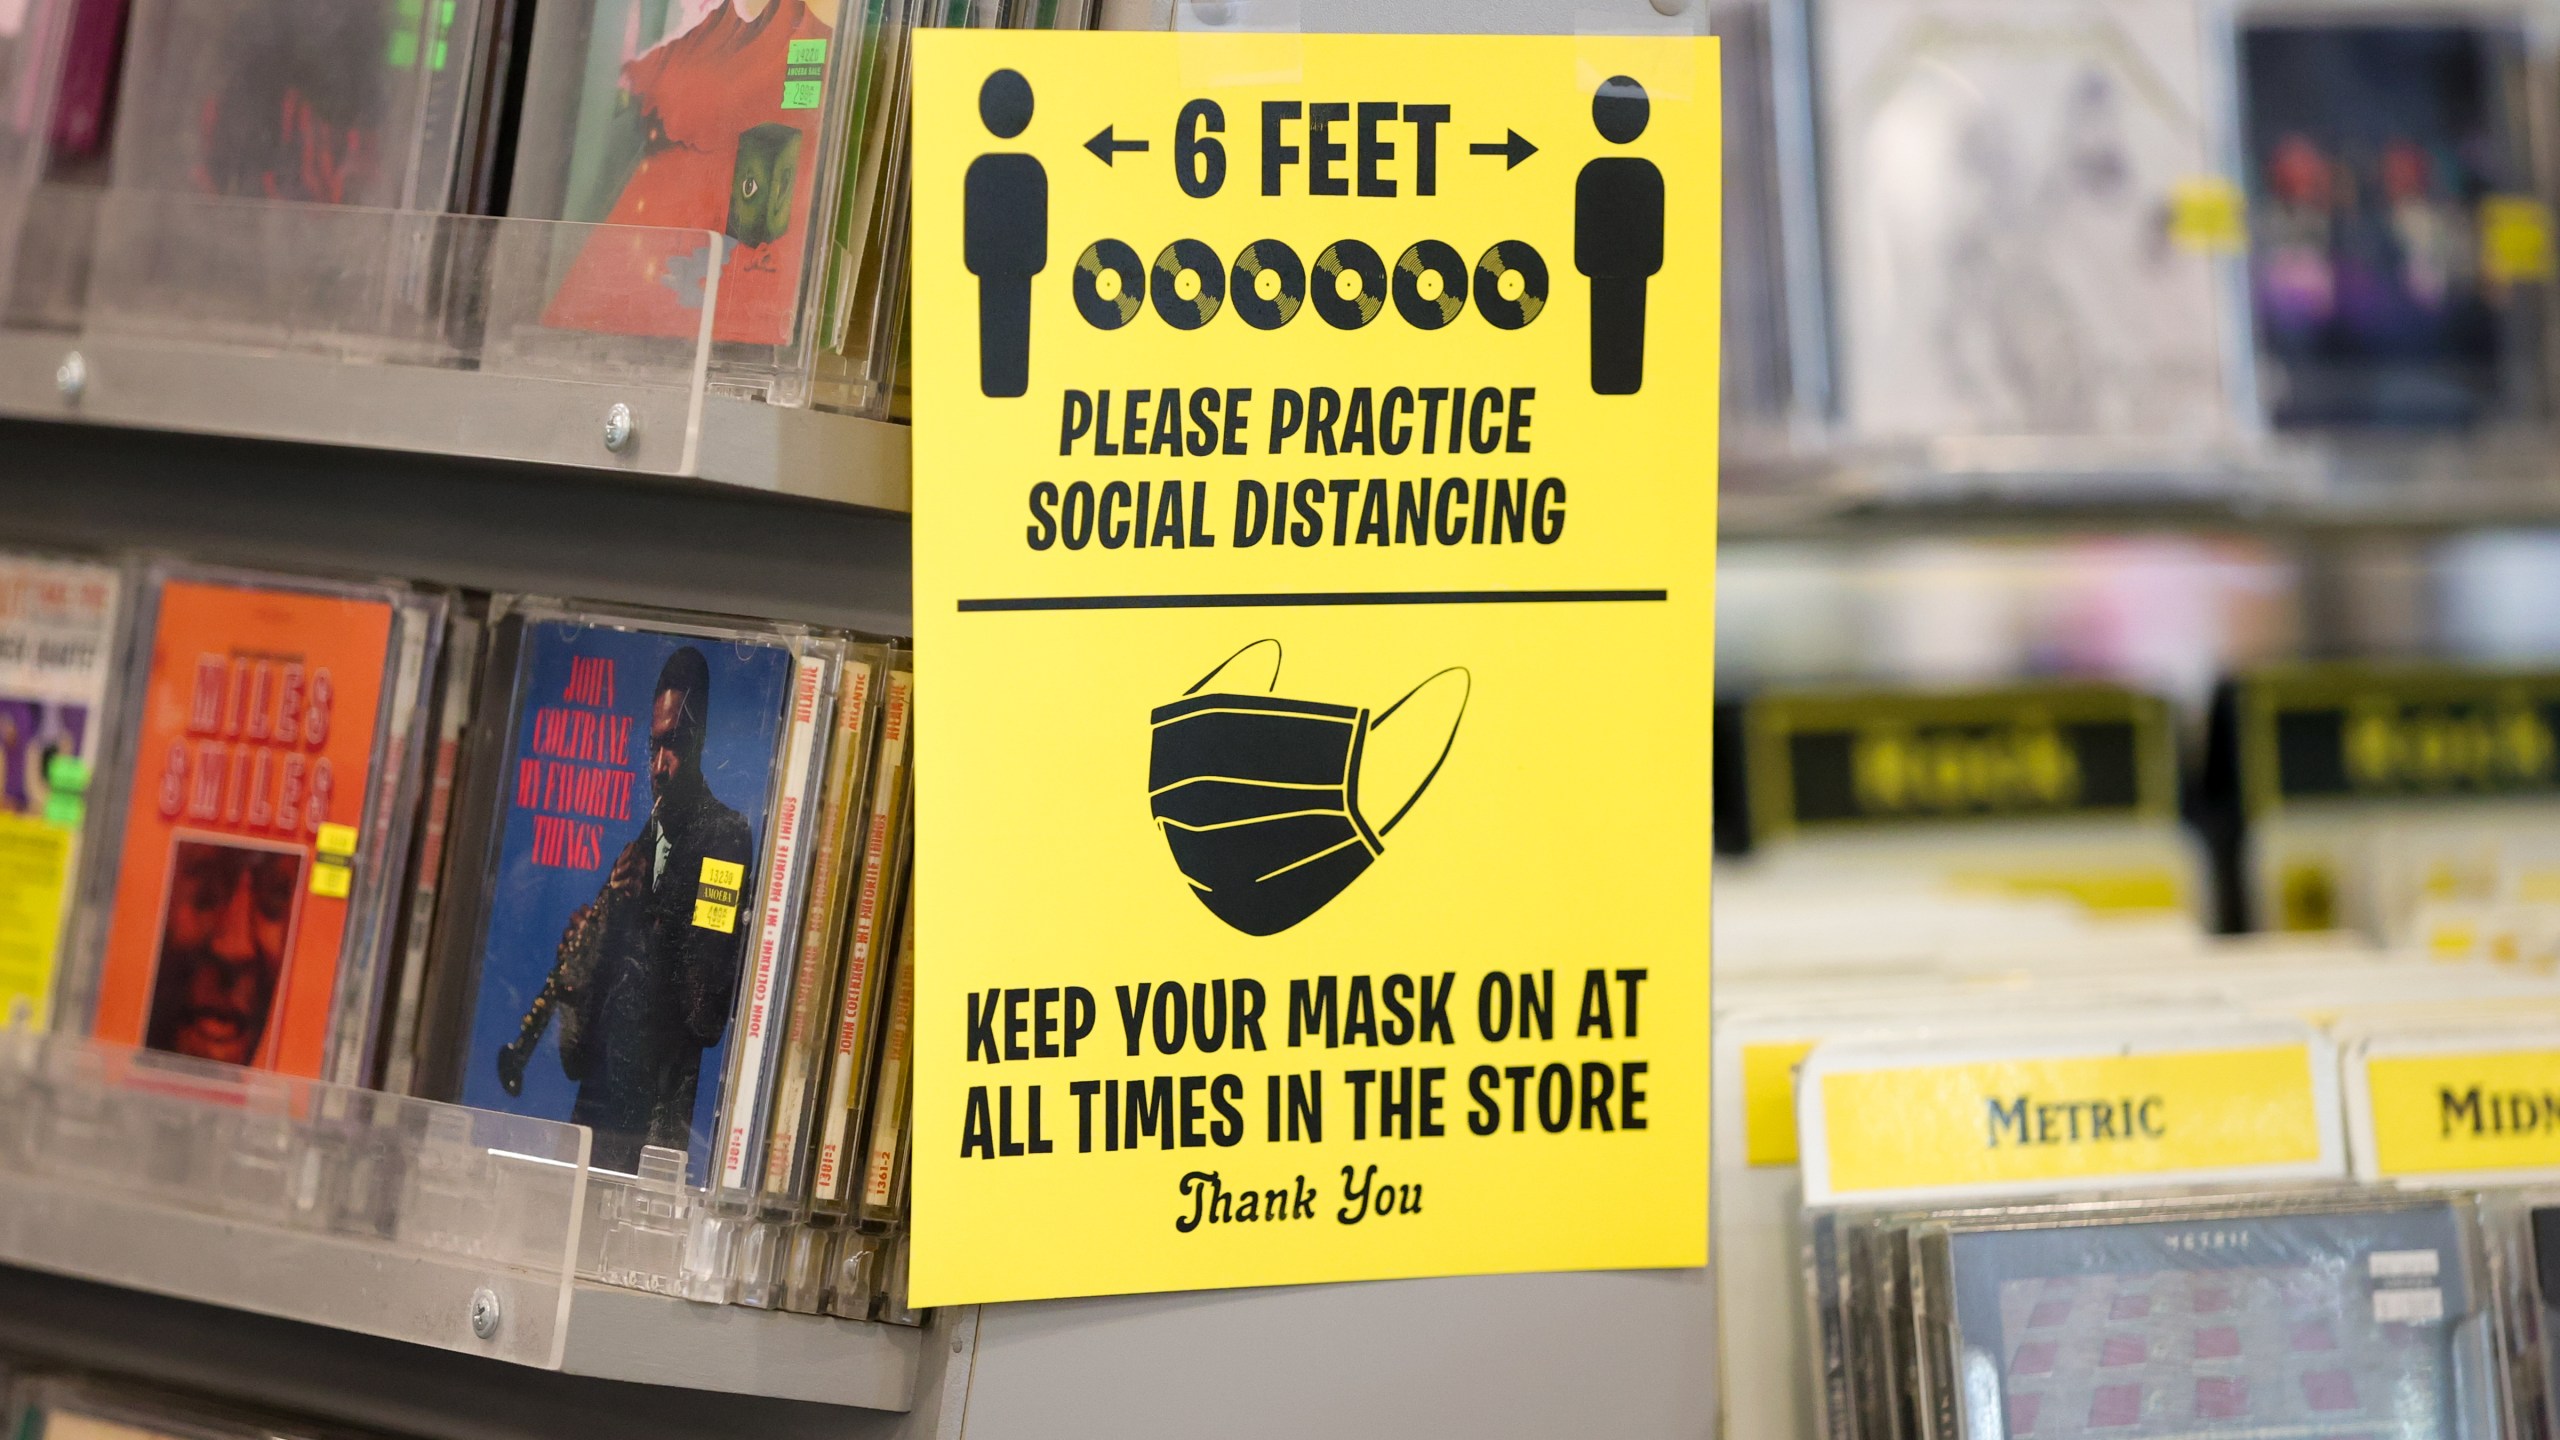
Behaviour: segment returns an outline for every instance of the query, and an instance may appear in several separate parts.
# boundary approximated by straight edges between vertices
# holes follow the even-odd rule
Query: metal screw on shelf
[[[476,1290],[470,1302],[470,1320],[474,1334],[484,1341],[494,1339],[500,1327],[502,1314],[499,1298],[491,1289],[483,1288]]]
[[[607,450],[618,453],[625,449],[632,439],[635,423],[633,412],[626,403],[616,402],[608,409],[603,430],[603,441]]]
[[[55,381],[58,391],[66,401],[79,399],[85,391],[88,380],[88,371],[84,356],[78,351],[68,353],[57,366]]]

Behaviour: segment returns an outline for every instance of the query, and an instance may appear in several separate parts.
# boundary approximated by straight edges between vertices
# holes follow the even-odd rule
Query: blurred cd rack
[[[582,1233],[594,1223],[586,1134],[579,1127],[11,1029],[0,1038],[0,1262],[517,1365],[605,1379],[900,1412],[912,1405],[925,1330],[713,1305],[581,1280]]]
[[[2305,538],[2560,524],[2560,446],[2548,432],[2517,430],[2465,435],[2347,434],[2271,441],[2256,447],[2168,454],[2105,446],[1968,439],[1890,450],[1813,450],[1777,457],[1726,456],[1721,475],[1720,532],[1731,541],[1827,540],[1932,533],[2036,533],[2127,528],[2238,531]]]

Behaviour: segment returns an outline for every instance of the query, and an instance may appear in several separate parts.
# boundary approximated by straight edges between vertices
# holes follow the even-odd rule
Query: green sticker
[[[786,62],[791,67],[823,64],[829,42],[823,38],[793,40],[788,44]]]
[[[823,82],[811,81],[787,81],[783,89],[781,108],[785,110],[802,110],[819,108]]]
[[[43,818],[47,823],[64,828],[75,828],[82,822],[85,806],[85,794],[91,780],[91,767],[82,758],[66,753],[56,753],[47,762],[45,778],[48,789]]]

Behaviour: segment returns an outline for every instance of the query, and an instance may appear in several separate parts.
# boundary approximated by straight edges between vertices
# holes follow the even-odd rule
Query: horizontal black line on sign
[[[1585,589],[1577,590],[1491,590],[1367,592],[1299,592],[983,598],[957,601],[961,613],[1089,610],[1475,604],[1559,604],[1667,601],[1668,592],[1662,589]]]

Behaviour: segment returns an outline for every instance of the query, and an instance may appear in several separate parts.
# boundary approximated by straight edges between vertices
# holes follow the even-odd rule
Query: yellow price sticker
[[[2555,274],[2555,250],[2551,212],[2542,202],[2527,196],[2495,195],[2484,198],[2479,208],[2481,274],[2495,284],[2509,284],[2550,281]]]
[[[2211,254],[2238,254],[2247,248],[2244,195],[2237,184],[2220,176],[2195,176],[2173,182],[2169,195],[2168,233],[2173,244],[2185,250]]]
[[[315,829],[314,848],[319,855],[343,860],[355,853],[360,835],[356,827],[336,822],[324,822]]]
[[[725,934],[734,933],[746,870],[740,863],[705,856],[691,922],[693,926]]]
[[[311,893],[325,898],[346,899],[352,892],[352,867],[346,864],[334,862],[324,857],[313,866],[309,887]]]

